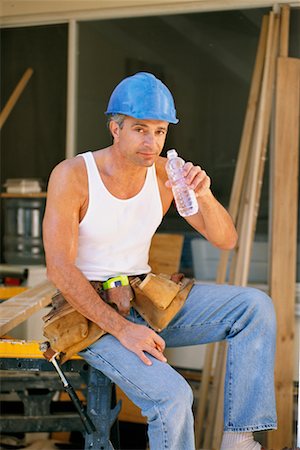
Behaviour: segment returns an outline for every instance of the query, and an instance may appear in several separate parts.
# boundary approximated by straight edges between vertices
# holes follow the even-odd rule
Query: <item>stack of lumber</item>
[[[254,239],[267,151],[269,150],[271,163],[270,175],[271,181],[270,189],[269,238],[270,254],[269,293],[273,299],[277,315],[278,329],[275,377],[278,423],[278,430],[268,433],[267,447],[280,450],[284,447],[292,447],[293,401],[293,375],[294,313],[296,270],[298,184],[299,122],[300,87],[300,59],[288,58],[289,14],[289,6],[285,5],[277,11],[272,11],[263,18],[239,152],[230,201],[229,210],[236,225],[239,235],[239,242],[231,260],[229,280],[225,279],[230,252],[221,252],[216,283],[228,282],[235,285],[247,286],[252,246]],[[226,351],[226,343],[208,345],[204,366],[202,382],[199,395],[199,405],[196,416],[196,447],[215,450],[220,448],[223,431],[223,397]],[[208,386],[212,375],[214,383]],[[216,354],[216,365],[212,365]]]

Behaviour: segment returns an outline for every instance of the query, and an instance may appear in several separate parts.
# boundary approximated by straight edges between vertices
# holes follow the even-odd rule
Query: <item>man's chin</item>
[[[157,158],[157,155],[151,154],[153,155],[140,155],[139,159],[139,163],[145,167],[151,167],[155,162]]]

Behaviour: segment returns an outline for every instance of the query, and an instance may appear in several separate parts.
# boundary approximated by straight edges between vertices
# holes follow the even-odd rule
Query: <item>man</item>
[[[276,428],[276,417],[273,384],[273,368],[275,337],[275,320],[271,299],[259,290],[234,286],[194,285],[183,307],[161,333],[155,332],[132,307],[128,314],[117,312],[102,300],[90,284],[91,280],[103,281],[119,275],[131,276],[149,273],[148,252],[152,236],[169,208],[173,198],[165,170],[166,158],[159,156],[164,146],[169,124],[178,122],[171,92],[161,81],[149,73],[139,73],[123,80],[112,93],[106,113],[109,118],[109,129],[113,139],[112,146],[64,161],[55,168],[50,177],[43,232],[49,277],[72,306],[108,333],[80,353],[86,360],[117,383],[148,419],[148,433],[151,450],[194,450],[194,442],[191,389],[185,380],[168,364],[164,355],[165,347],[192,345],[227,339],[228,345],[228,358],[225,385],[223,450],[260,449],[260,445],[253,440],[252,431]],[[199,206],[198,213],[186,218],[187,222],[215,246],[222,249],[231,249],[236,245],[237,235],[230,216],[213,195],[210,188],[210,179],[203,169],[187,161],[184,168],[186,182],[195,191]]]

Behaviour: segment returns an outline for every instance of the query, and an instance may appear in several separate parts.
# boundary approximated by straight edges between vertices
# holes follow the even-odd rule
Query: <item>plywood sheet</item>
[[[171,274],[179,271],[184,238],[184,236],[180,234],[156,233],[153,237],[151,244],[149,256],[149,263],[153,272],[156,273],[160,273]]]

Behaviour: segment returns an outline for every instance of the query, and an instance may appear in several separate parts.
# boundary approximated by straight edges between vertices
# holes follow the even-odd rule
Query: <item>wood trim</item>
[[[68,158],[74,157],[76,153],[76,137],[77,101],[78,95],[77,91],[78,71],[78,23],[74,20],[70,20],[68,27],[68,50],[67,83],[67,110],[66,133],[66,152],[65,157]]]
[[[168,14],[190,13],[242,9],[249,9],[265,7],[273,8],[274,2],[265,0],[157,0],[114,0],[74,1],[62,2],[54,0],[37,2],[35,1],[26,1],[18,2],[11,0],[4,0],[0,12],[0,24],[4,26],[25,26],[68,22],[70,20],[89,20],[106,19]],[[292,7],[300,7],[300,0],[296,0],[292,3],[287,0],[282,0],[280,4],[288,4]]]
[[[5,192],[7,193],[2,193],[0,194],[0,198],[44,198],[48,195],[47,194],[46,192],[32,193],[9,193]]]

